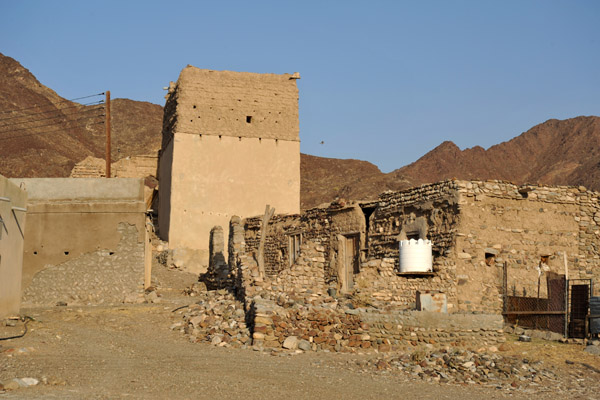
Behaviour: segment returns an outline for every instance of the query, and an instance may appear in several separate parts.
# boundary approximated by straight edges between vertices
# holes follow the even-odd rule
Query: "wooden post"
[[[503,265],[503,273],[502,282],[503,290],[503,310],[504,312],[508,311],[507,306],[507,293],[508,289],[507,284],[507,262],[505,261]]]
[[[258,266],[261,277],[265,277],[264,252],[264,246],[266,239],[268,228],[269,221],[274,214],[276,208],[271,208],[270,205],[266,205],[265,212],[262,220],[261,231],[261,236],[259,244],[257,259]]]
[[[150,217],[146,217],[145,226],[145,245],[144,252],[145,250],[144,260],[144,290],[148,289],[151,285],[152,267],[152,246],[150,232],[152,224],[149,218]]]
[[[111,178],[111,127],[110,104],[110,91],[106,91],[105,94],[106,94],[105,109],[106,110],[105,114],[106,140],[106,178]]]

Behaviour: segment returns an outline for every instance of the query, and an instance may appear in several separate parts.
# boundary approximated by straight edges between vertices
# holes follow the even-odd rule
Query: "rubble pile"
[[[484,352],[461,349],[442,348],[437,350],[427,352],[419,350],[412,353],[391,356],[385,355],[366,362],[369,367],[378,370],[401,371],[413,378],[432,382],[466,384],[478,384],[494,386],[508,385],[515,387],[532,384],[540,384],[545,381],[554,381],[558,379],[555,373],[544,365],[542,361],[530,361],[529,359],[503,356],[492,352]]]
[[[183,315],[183,323],[179,323],[172,326],[173,329],[181,328],[192,342],[208,342],[214,345],[238,348],[250,345],[250,333],[246,324],[243,304],[235,299],[233,295],[224,290],[198,292],[194,293],[198,300],[193,304],[189,305]]]
[[[289,309],[285,309],[271,302],[256,298],[251,309],[251,319],[254,323],[253,328],[253,343],[260,346],[269,347],[284,347],[290,349],[298,348],[307,350],[351,351],[351,348],[360,348],[367,349],[372,347],[371,337],[368,332],[368,324],[362,324],[360,318],[356,315],[347,314],[343,311],[330,308],[326,305],[309,307],[297,306]],[[331,307],[335,307],[335,303],[331,303]],[[287,340],[288,344],[283,345]]]

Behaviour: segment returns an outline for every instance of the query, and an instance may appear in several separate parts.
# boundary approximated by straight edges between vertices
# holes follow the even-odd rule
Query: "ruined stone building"
[[[248,265],[244,277],[246,290],[292,293],[296,295],[323,296],[330,289],[359,296],[370,304],[383,308],[399,310],[416,309],[419,293],[442,293],[449,313],[469,313],[500,314],[503,309],[503,270],[505,263],[508,270],[507,292],[527,297],[543,297],[547,295],[545,276],[551,273],[564,274],[566,253],[569,278],[597,280],[600,276],[600,249],[597,244],[600,233],[600,207],[598,193],[575,187],[520,186],[500,181],[446,181],[403,191],[382,193],[376,202],[337,202],[323,208],[316,208],[297,215],[277,215],[270,220],[264,246],[265,274],[261,277],[251,259],[258,252],[262,229],[262,217],[247,218],[244,222],[244,253],[240,259]],[[422,273],[402,273],[399,267],[399,239],[430,239],[433,244],[433,271]],[[543,283],[537,284],[541,273]]]
[[[204,271],[208,263],[208,243],[210,231],[214,226],[227,226],[233,214],[243,217],[261,214],[268,203],[282,214],[299,212],[300,162],[297,74],[278,75],[206,70],[188,66],[181,73],[177,82],[171,85],[164,108],[163,137],[159,165],[159,237],[168,241],[176,264],[196,273]]]

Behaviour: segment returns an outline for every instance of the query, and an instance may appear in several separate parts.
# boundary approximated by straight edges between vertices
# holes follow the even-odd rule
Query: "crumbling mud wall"
[[[119,178],[145,178],[149,176],[157,177],[158,151],[156,154],[138,155],[124,158],[111,164],[111,176]],[[104,159],[89,156],[75,165],[71,172],[70,177],[75,178],[98,178],[105,177],[106,169],[106,163]]]
[[[366,220],[363,212],[358,203],[340,205],[335,203],[326,208],[316,208],[308,210],[300,215],[276,215],[269,222],[268,233],[265,243],[264,255],[266,273],[275,276],[291,266],[290,244],[295,236],[300,236],[302,243],[310,241],[323,247],[325,281],[334,286],[338,280],[338,272],[337,263],[339,246],[338,235],[360,234],[362,248],[365,242]],[[262,231],[262,216],[244,219],[246,250],[248,254],[257,254]]]
[[[175,263],[192,272],[205,272],[209,262],[208,243],[210,230],[215,226],[226,226],[233,215],[244,217],[260,214],[268,203],[280,213],[299,213],[300,163],[298,108],[298,92],[295,75],[259,74],[204,70],[189,66],[182,71],[177,83],[171,85],[165,108],[163,124],[163,141],[160,164],[159,236],[170,243]]]
[[[6,178],[0,175],[0,318],[18,314],[21,302],[21,288],[23,257],[24,236],[26,221],[27,193]]]
[[[60,301],[96,304],[123,300],[128,294],[142,292],[144,275],[145,217],[146,208],[143,197],[143,183],[142,179],[122,178],[107,179],[34,178],[11,180],[22,186],[28,194],[28,223],[25,230],[23,269],[23,290],[28,300],[40,304],[53,304]]]

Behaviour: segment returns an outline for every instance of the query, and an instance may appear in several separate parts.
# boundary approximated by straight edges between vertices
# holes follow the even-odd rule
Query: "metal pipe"
[[[11,202],[11,199],[6,197],[0,197],[0,201]]]
[[[14,207],[13,205],[12,210],[17,211],[27,212],[27,209],[26,208],[18,207]]]

